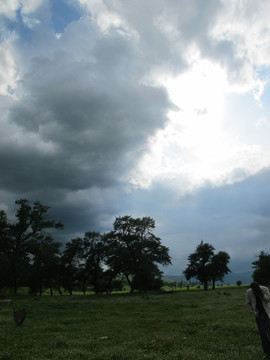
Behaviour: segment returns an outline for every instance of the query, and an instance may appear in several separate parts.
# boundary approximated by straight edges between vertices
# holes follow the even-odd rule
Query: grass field
[[[119,294],[107,295],[38,297],[22,296],[12,297],[12,304],[0,304],[0,360],[41,360],[45,359],[56,360],[119,360],[123,359],[136,360],[181,360],[234,359],[253,360],[263,359],[260,340],[253,315],[249,313],[245,303],[246,287],[224,288],[213,291],[181,291],[170,294]],[[18,309],[26,308],[27,316],[22,326],[17,328],[13,319],[13,308]]]

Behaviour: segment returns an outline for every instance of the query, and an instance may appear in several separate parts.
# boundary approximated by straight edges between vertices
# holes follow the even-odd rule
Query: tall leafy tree
[[[53,288],[59,288],[60,256],[60,243],[54,241],[51,236],[47,236],[47,237],[41,240],[40,242],[33,244],[33,258],[31,262],[30,272],[31,271],[29,282],[30,292],[36,294],[38,291],[41,296],[43,290],[49,288],[52,297],[53,293]]]
[[[169,254],[169,249],[161,244],[161,239],[154,234],[155,226],[155,222],[151,217],[133,218],[130,216],[117,217],[114,223],[114,230],[107,234],[105,238],[107,249],[107,258],[106,263],[110,270],[115,274],[124,274],[131,287],[131,291],[137,289],[140,291],[146,291],[155,287],[156,279],[160,279],[161,275],[158,265],[168,266],[171,262],[171,258]]]
[[[16,221],[12,222],[6,219],[2,212],[2,218],[4,230],[1,234],[1,244],[4,243],[4,251],[7,256],[11,279],[9,284],[13,287],[15,295],[17,292],[18,284],[24,284],[25,280],[25,275],[24,271],[29,263],[30,259],[29,256],[32,252],[34,243],[44,240],[49,236],[48,230],[56,228],[57,229],[63,228],[63,224],[60,222],[56,222],[47,218],[47,213],[50,207],[42,204],[38,201],[32,203],[26,199],[20,199],[15,202],[18,207],[16,214]]]
[[[76,238],[66,243],[61,259],[61,265],[62,283],[64,287],[72,296],[74,288],[77,285],[80,278],[81,269],[83,265],[82,261],[84,253],[83,244],[83,240],[80,238]]]
[[[270,255],[263,251],[261,251],[259,255],[257,260],[252,263],[254,271],[253,272],[253,280],[264,285],[270,286]]]
[[[88,281],[94,288],[95,293],[97,293],[106,289],[106,286],[109,279],[105,276],[104,265],[105,257],[106,253],[104,241],[102,235],[98,232],[86,232],[83,239],[84,257],[85,265],[84,263],[82,274],[84,279]]]
[[[215,282],[218,281],[222,281],[225,275],[226,274],[227,274],[231,271],[228,266],[229,260],[230,262],[230,257],[228,253],[224,251],[220,251],[212,256],[210,267],[210,274],[212,282],[212,288],[214,291],[215,287]]]
[[[194,277],[198,280],[204,285],[204,289],[207,290],[208,288],[208,283],[211,278],[211,274],[210,269],[212,257],[213,257],[215,248],[211,245],[207,243],[203,243],[203,241],[197,246],[195,252],[189,255],[188,259],[189,263],[183,273],[188,281],[189,280]]]

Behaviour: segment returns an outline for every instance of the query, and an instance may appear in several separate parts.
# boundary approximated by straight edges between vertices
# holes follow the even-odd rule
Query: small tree
[[[215,282],[219,280],[220,281],[222,281],[225,274],[226,274],[232,271],[228,268],[228,265],[230,258],[229,254],[223,251],[221,251],[216,254],[213,255],[211,260],[210,267],[210,274],[212,282],[212,289],[215,290]]]
[[[257,260],[252,263],[253,265],[254,272],[253,273],[253,280],[259,283],[269,286],[270,284],[270,254],[268,254],[263,251],[262,250],[259,256],[258,255],[258,260]]]
[[[196,251],[194,253],[190,254],[188,258],[189,262],[188,266],[186,268],[183,273],[188,281],[193,277],[200,281],[204,286],[204,290],[208,290],[208,281],[211,279],[210,274],[210,268],[211,260],[215,250],[213,246],[207,243],[203,243],[202,240],[199,245],[196,247]]]
[[[204,290],[208,290],[208,282],[212,281],[213,285],[213,289],[215,289],[215,280],[222,280],[226,273],[231,272],[227,265],[229,261],[230,257],[226,252],[221,251],[215,255],[214,252],[215,248],[211,245],[202,241],[197,247],[195,252],[189,255],[188,259],[189,263],[183,273],[188,281],[193,277],[200,281],[204,286]]]

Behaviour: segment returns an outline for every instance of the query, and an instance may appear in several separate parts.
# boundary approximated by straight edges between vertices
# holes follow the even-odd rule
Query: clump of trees
[[[200,281],[203,285],[205,290],[207,290],[209,282],[213,283],[212,284],[212,288],[214,291],[216,281],[222,281],[225,274],[231,272],[228,265],[230,258],[229,254],[223,251],[219,251],[218,253],[214,254],[215,248],[211,244],[205,243],[202,240],[194,252],[188,256],[189,263],[183,273],[188,281],[192,278],[195,278]]]
[[[122,285],[121,279],[125,278],[129,284],[132,291],[136,290],[143,291],[160,289],[162,285],[161,274],[158,265],[166,266],[172,263],[169,253],[169,249],[161,244],[161,239],[154,234],[155,222],[151,217],[134,218],[126,216],[116,218],[111,232],[104,234],[97,232],[85,232],[84,237],[72,239],[64,245],[54,241],[51,230],[63,228],[63,223],[48,219],[47,214],[49,207],[38,202],[30,203],[27,199],[16,200],[17,209],[15,221],[10,221],[4,211],[0,210],[0,288],[5,287],[13,288],[15,295],[19,286],[28,286],[33,294],[41,294],[48,287],[53,295],[53,289],[58,289],[60,295],[62,287],[72,295],[74,289],[79,289],[85,292],[88,287],[93,288],[95,292],[110,292],[113,288],[121,289]]]
[[[19,286],[23,285],[26,280],[31,281],[31,277],[37,276],[35,270],[39,261],[39,268],[43,268],[44,277],[47,277],[47,271],[50,272],[49,265],[51,255],[56,256],[60,244],[54,243],[52,237],[48,231],[50,229],[60,229],[64,227],[62,223],[47,219],[46,214],[50,207],[42,205],[39,201],[32,203],[25,199],[20,199],[15,202],[18,208],[15,216],[17,220],[13,222],[8,219],[6,214],[2,209],[0,212],[0,286],[4,286],[13,287],[15,295]]]

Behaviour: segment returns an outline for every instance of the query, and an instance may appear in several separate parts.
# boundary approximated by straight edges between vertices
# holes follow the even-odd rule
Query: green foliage
[[[228,266],[229,261],[230,257],[227,253],[223,251],[219,251],[218,253],[213,255],[211,259],[210,270],[210,276],[212,281],[213,287],[214,289],[215,287],[215,282],[218,280],[222,281],[225,274],[231,272]]]
[[[107,271],[103,270],[106,254],[106,249],[104,240],[101,234],[97,232],[86,232],[84,236],[83,242],[84,250],[84,256],[85,264],[82,271],[85,279],[89,278],[88,279],[89,283],[94,287],[94,291],[97,293],[111,290],[111,282],[113,276]]]
[[[0,273],[6,271],[5,284],[2,283],[1,286],[13,286],[15,294],[17,291],[17,287],[25,284],[28,279],[29,275],[30,256],[34,255],[37,248],[36,245],[42,242],[46,242],[47,239],[51,239],[48,230],[54,228],[59,229],[63,227],[62,223],[47,219],[47,213],[50,207],[42,205],[38,200],[32,204],[27,199],[20,199],[15,202],[18,207],[16,213],[16,221],[14,222],[8,220],[4,211],[0,211],[0,252],[1,256]]]
[[[164,266],[171,264],[171,259],[169,255],[169,249],[161,244],[161,239],[154,235],[155,222],[151,217],[135,218],[129,216],[117,217],[114,223],[114,230],[104,236],[107,249],[106,264],[110,270],[114,275],[120,274],[124,274],[132,290],[147,291],[155,289],[161,284],[161,273],[158,267],[158,263]]]
[[[212,281],[213,289],[215,288],[215,280],[222,280],[225,274],[231,271],[230,270],[227,265],[229,262],[230,256],[226,252],[222,251],[214,255],[215,248],[211,245],[202,241],[197,247],[195,252],[188,256],[189,264],[183,272],[187,280],[191,279],[193,277],[200,281],[200,282],[204,284],[204,289],[207,290],[209,281]]]
[[[1,346],[0,359],[33,360],[70,360],[74,359],[95,360],[158,360],[237,360],[242,359],[251,360],[264,358],[259,336],[254,317],[249,312],[245,304],[245,294],[246,288],[235,286],[226,291],[225,287],[218,292],[190,291],[181,291],[170,294],[159,294],[149,293],[145,295],[133,294],[104,296],[100,295],[92,296],[71,296],[53,297],[45,296],[39,297],[19,296],[12,298],[13,302],[12,306],[2,304],[0,308],[0,340]],[[27,312],[26,320],[21,328],[16,328],[13,319],[13,307],[17,309],[25,308]]]
[[[263,251],[262,250],[257,260],[252,263],[254,268],[253,277],[254,281],[264,285],[270,285],[270,254],[268,254]]]
[[[53,288],[60,287],[58,275],[60,271],[60,243],[55,242],[49,235],[47,237],[38,242],[34,244],[32,251],[33,252],[33,256],[30,275],[29,280],[30,293],[35,294],[39,293],[41,295],[43,291],[47,288],[49,288],[52,296]]]
[[[102,235],[97,232],[86,232],[83,238],[76,238],[67,243],[61,259],[63,268],[62,271],[62,282],[64,287],[72,295],[74,288],[78,288],[85,292],[88,286],[92,286],[96,293],[112,290],[111,289],[112,274],[108,271],[103,271],[105,255],[106,257],[105,244]]]
[[[83,241],[80,237],[72,240],[66,243],[61,259],[61,283],[65,289],[69,291],[70,295],[72,295],[74,287],[76,286],[79,275],[79,268],[81,260],[83,256]]]
[[[72,239],[65,244],[64,252],[60,253],[60,244],[55,242],[48,230],[55,228],[59,229],[63,227],[62,223],[48,219],[47,214],[49,207],[44,205],[37,201],[32,203],[25,199],[16,200],[17,208],[16,221],[12,222],[8,220],[5,212],[0,209],[0,287],[13,287],[15,295],[19,286],[29,286],[31,294],[41,294],[47,287],[53,295],[53,288],[57,288],[60,294],[62,287],[72,295],[74,290],[81,290],[85,293],[89,286],[93,287],[95,292],[111,292],[116,286],[119,290],[122,286],[122,281],[116,280],[117,277],[125,276],[132,290],[136,289],[143,291],[158,289],[162,286],[161,272],[158,267],[159,264],[165,266],[171,263],[171,259],[169,255],[169,249],[161,244],[161,239],[154,235],[155,222],[151,217],[135,218],[128,216],[116,218],[113,231],[108,234],[102,235],[97,232],[86,232],[83,238]]]

